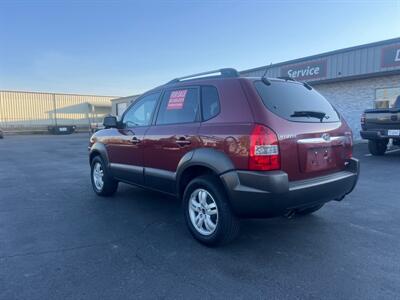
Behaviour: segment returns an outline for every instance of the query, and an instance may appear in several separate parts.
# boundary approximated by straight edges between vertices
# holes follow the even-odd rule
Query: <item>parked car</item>
[[[50,125],[52,126],[48,126],[48,132],[52,134],[61,135],[71,134],[75,132],[76,128],[76,126],[74,125],[55,125],[57,126]]]
[[[128,108],[119,122],[115,117],[106,117],[103,125],[107,128],[96,132],[91,138],[89,147],[92,185],[95,193],[102,196],[109,196],[115,193],[120,181],[172,195],[182,199],[184,217],[191,234],[199,241],[208,245],[218,245],[231,241],[239,231],[239,218],[305,215],[318,211],[327,201],[341,200],[352,191],[357,181],[359,169],[358,160],[352,157],[352,133],[347,124],[326,99],[308,85],[288,79],[241,78],[235,69],[224,69],[208,73],[201,73],[173,80],[144,94]]]
[[[362,131],[360,133],[361,137],[368,140],[368,144],[369,150],[372,155],[382,155],[386,152],[389,139],[393,139],[393,145],[397,145],[400,146],[400,94],[394,104],[393,108],[383,109],[369,109],[365,110],[361,118]]]
[[[3,139],[4,137],[4,133],[0,127],[0,139]]]

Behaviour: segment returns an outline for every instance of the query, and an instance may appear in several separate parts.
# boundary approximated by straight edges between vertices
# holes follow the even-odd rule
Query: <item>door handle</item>
[[[191,141],[186,139],[187,138],[182,137],[178,139],[177,138],[176,142],[178,145],[183,146],[191,144]]]
[[[138,138],[134,136],[135,137],[131,137],[133,138],[129,141],[132,142],[130,143],[137,144],[141,142],[139,138],[138,140]]]

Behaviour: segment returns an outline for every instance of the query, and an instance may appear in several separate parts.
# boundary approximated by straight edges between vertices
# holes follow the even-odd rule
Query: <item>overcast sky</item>
[[[224,67],[233,67],[241,70],[284,61],[324,52],[400,36],[400,0],[382,1],[153,1],[17,1],[0,0],[0,89],[93,94],[122,96],[140,93],[178,76]]]

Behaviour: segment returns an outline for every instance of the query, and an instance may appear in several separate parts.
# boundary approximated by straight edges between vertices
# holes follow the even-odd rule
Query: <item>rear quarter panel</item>
[[[215,117],[207,121],[201,123],[199,130],[199,137],[201,141],[202,147],[211,148],[224,152],[231,160],[236,169],[247,169],[248,163],[249,136],[253,127],[253,116],[240,83],[239,79],[223,79],[225,80],[202,81],[201,85],[211,85],[217,88],[219,96],[221,109],[219,114]]]

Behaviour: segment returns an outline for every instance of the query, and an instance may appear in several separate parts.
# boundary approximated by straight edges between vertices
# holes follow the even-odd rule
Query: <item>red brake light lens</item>
[[[256,124],[251,134],[250,139],[249,164],[249,170],[267,171],[272,170],[276,170],[280,169],[280,161],[279,148],[277,136],[274,131],[269,128],[262,125]]]
[[[346,138],[345,147],[345,155],[346,159],[348,159],[352,158],[353,146],[353,136],[352,131],[348,131],[346,132],[345,133]]]

